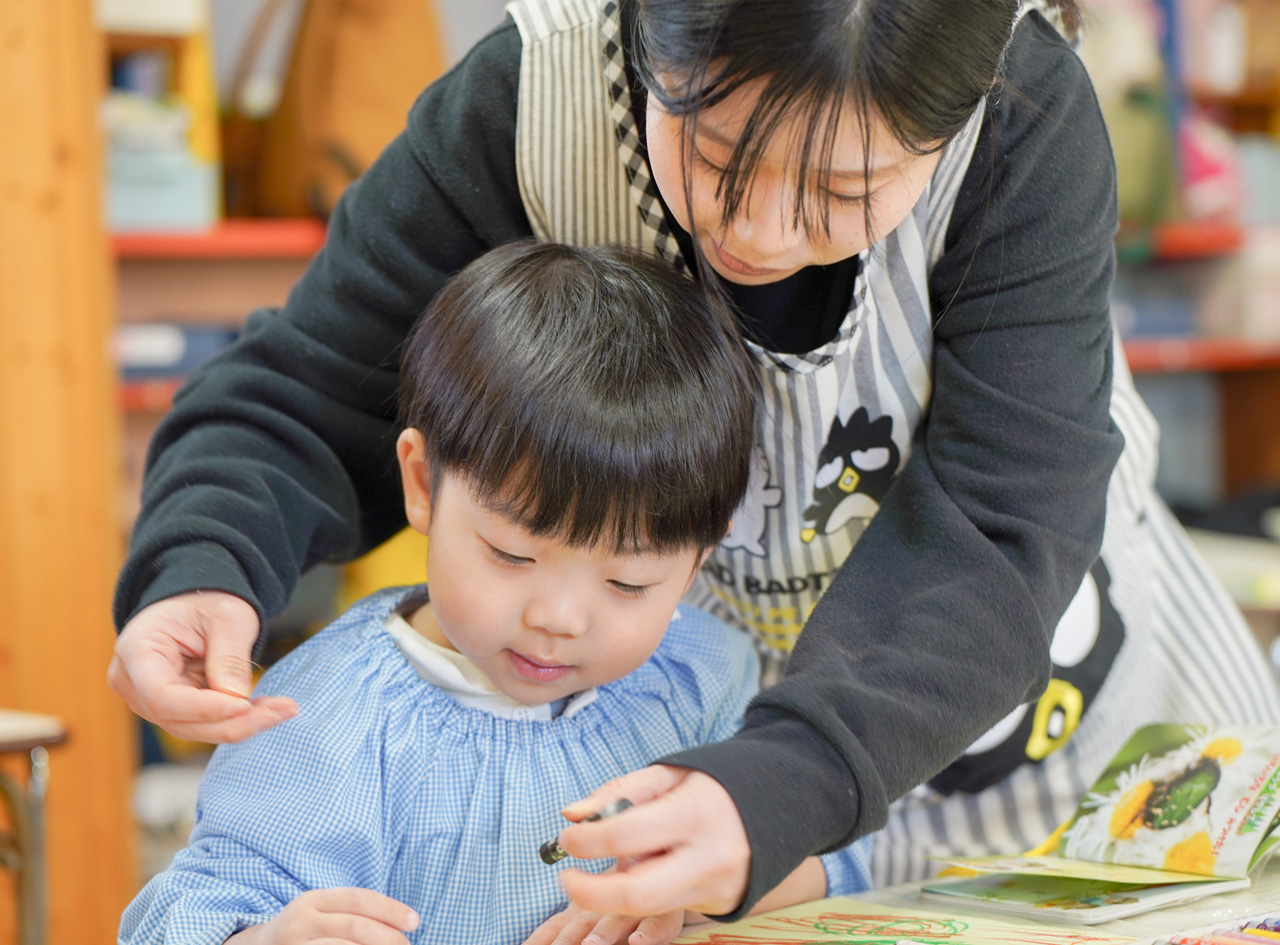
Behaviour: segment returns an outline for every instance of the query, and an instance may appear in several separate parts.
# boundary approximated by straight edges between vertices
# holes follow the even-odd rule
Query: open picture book
[[[959,880],[943,879],[925,885],[922,895],[1053,920],[1092,924],[1250,885],[1248,876],[1280,843],[1280,727],[1152,725],[1139,729],[1121,749],[1069,819],[1041,848],[1021,857],[944,858],[954,869],[980,874]]]

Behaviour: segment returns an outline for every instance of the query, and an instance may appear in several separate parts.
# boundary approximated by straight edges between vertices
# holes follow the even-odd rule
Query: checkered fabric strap
[[[659,256],[670,263],[679,271],[688,272],[682,253],[665,217],[659,193],[653,180],[632,110],[632,97],[624,60],[620,6],[616,0],[606,0],[601,9],[600,26],[603,43],[604,71],[610,97],[610,118],[614,123],[619,155],[627,175],[634,204]]]

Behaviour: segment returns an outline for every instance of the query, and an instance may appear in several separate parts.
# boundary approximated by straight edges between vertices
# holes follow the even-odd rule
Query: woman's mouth
[[[781,271],[777,268],[753,266],[728,253],[714,238],[707,237],[717,259],[727,269],[733,272],[749,276],[765,276]]]
[[[517,674],[532,681],[546,683],[558,681],[570,672],[571,666],[561,664],[544,662],[527,657],[514,651],[510,651],[512,666]]]

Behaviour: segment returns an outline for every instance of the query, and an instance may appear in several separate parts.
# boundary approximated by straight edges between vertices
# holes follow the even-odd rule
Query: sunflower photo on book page
[[[1139,729],[1116,755],[1069,820],[1032,855],[1017,857],[943,858],[951,866],[983,875],[925,885],[924,895],[960,899],[1004,911],[1083,923],[1100,922],[1249,885],[1248,876],[1280,843],[1280,726],[1232,726],[1150,725]]]

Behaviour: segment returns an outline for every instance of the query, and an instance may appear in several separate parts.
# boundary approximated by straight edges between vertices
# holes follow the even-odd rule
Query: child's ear
[[[691,587],[696,576],[706,562],[715,547],[707,547],[699,555],[694,566],[689,575],[685,588],[685,593]]]
[[[425,450],[425,442],[420,432],[411,428],[402,431],[397,440],[396,449],[404,496],[406,516],[411,527],[425,535],[429,531],[431,511],[431,483],[429,462]]]
[[[695,571],[700,570],[715,549],[712,547],[708,547],[701,552]]]

